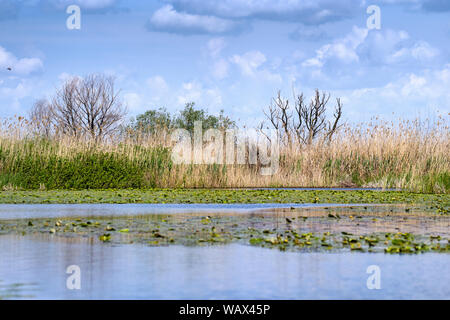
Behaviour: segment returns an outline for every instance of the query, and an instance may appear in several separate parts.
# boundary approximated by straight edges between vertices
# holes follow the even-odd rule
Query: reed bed
[[[208,165],[174,164],[171,158],[172,146],[169,133],[163,130],[151,136],[141,137],[134,135],[122,134],[102,142],[64,136],[45,138],[34,135],[30,123],[20,117],[3,121],[0,130],[0,187],[4,190],[37,189],[178,188],[230,188],[253,187],[365,187],[398,188],[420,193],[449,193],[450,185],[450,133],[448,123],[449,115],[437,116],[434,120],[416,121],[401,120],[389,122],[376,119],[368,123],[343,126],[330,141],[318,139],[309,145],[281,145],[278,170],[274,175],[264,176],[259,173],[260,165],[234,165],[214,164]]]

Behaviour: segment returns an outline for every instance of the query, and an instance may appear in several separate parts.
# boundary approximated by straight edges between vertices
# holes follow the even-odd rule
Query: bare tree
[[[122,102],[119,97],[119,92],[115,90],[114,82],[113,78],[98,74],[93,74],[83,78],[73,78],[65,82],[61,89],[58,90],[52,101],[52,106],[54,118],[58,126],[62,133],[77,136],[87,136],[96,140],[100,140],[109,135],[119,128],[121,121],[126,116],[126,110]]]
[[[268,111],[264,110],[264,114],[274,128],[280,132],[288,145],[292,145],[294,138],[297,143],[309,145],[320,136],[331,141],[333,135],[340,128],[339,124],[342,114],[342,104],[339,98],[336,99],[337,104],[332,119],[327,120],[327,108],[331,95],[324,92],[320,93],[316,88],[314,96],[309,104],[305,103],[304,93],[294,96],[294,110],[291,111],[291,106],[288,99],[282,99],[280,92],[268,108]],[[262,132],[265,126],[263,122],[258,129]]]
[[[336,103],[335,110],[333,114],[333,120],[328,122],[327,137],[330,141],[332,137],[337,130],[341,125],[339,125],[339,122],[342,116],[342,109],[343,105],[340,98],[336,98]]]
[[[73,78],[66,81],[60,89],[58,89],[52,101],[52,106],[53,116],[58,126],[58,131],[63,134],[78,137],[82,132],[80,122],[79,106],[77,100],[76,93],[76,89],[79,84],[79,78]]]
[[[45,99],[40,99],[35,102],[29,114],[29,122],[34,133],[38,135],[43,137],[48,138],[54,133],[55,125],[53,110],[52,105]]]

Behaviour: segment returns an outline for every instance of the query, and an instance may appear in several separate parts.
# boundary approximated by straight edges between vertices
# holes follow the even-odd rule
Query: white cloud
[[[209,53],[211,56],[211,57],[215,58],[219,56],[224,48],[226,47],[226,43],[224,39],[222,38],[215,38],[208,41],[207,46]]]
[[[206,58],[205,62],[208,66],[212,75],[215,79],[222,80],[228,76],[229,68],[229,62],[222,57],[222,53],[227,44],[224,38],[213,38],[208,41],[206,45],[205,54],[206,52]]]
[[[19,59],[2,47],[0,47],[0,73],[8,72],[8,73],[16,75],[27,75],[36,72],[43,70],[43,64],[41,60],[37,58],[25,58]],[[9,67],[12,70],[8,70]]]
[[[145,110],[141,109],[145,106],[142,105],[142,99],[140,95],[136,93],[132,92],[131,92],[124,94],[124,100],[125,104],[129,109],[130,112],[135,113],[141,112]]]
[[[21,100],[30,96],[32,92],[33,85],[25,80],[21,80],[17,85],[10,87],[0,87],[0,102],[1,108],[7,108],[7,113],[11,113],[11,111],[16,112],[21,112]]]
[[[241,55],[233,55],[230,59],[231,62],[237,65],[240,69],[243,75],[250,76],[254,76],[257,69],[267,60],[264,54],[259,51],[251,51]]]
[[[352,31],[343,38],[334,40],[332,43],[324,45],[317,50],[315,56],[306,60],[302,64],[303,67],[308,67],[321,68],[328,64],[334,67],[344,64],[348,68],[347,64],[364,63],[371,66],[378,65],[386,65],[399,63],[426,62],[431,60],[439,55],[439,51],[424,41],[415,41],[410,38],[407,32],[387,29],[382,31],[372,31],[354,26]]]
[[[0,88],[0,93],[1,91],[2,95],[13,97],[19,99],[26,97],[30,92],[31,91],[29,86],[27,86],[25,82],[21,81],[17,86],[12,88],[6,87],[4,87]]]
[[[335,40],[333,43],[324,45],[316,51],[316,56],[305,61],[301,64],[305,67],[316,67],[320,68],[329,60],[338,60],[345,63],[350,63],[359,61],[358,55],[356,51],[357,47],[362,43],[367,36],[368,30],[354,26],[352,32],[345,37],[341,39]]]
[[[439,55],[439,50],[432,47],[425,41],[421,41],[408,48],[403,48],[395,52],[391,55],[389,60],[393,62],[400,60],[410,60],[411,58],[422,61],[430,60],[434,58]]]
[[[163,77],[159,76],[153,76],[155,77],[148,78],[146,82],[148,86],[153,94],[159,95],[163,94],[167,92],[169,88],[168,85]]]
[[[219,79],[223,79],[227,77],[228,76],[229,68],[229,63],[224,59],[220,59],[214,63],[212,73],[215,78]]]
[[[346,19],[356,14],[358,9],[365,2],[362,0],[341,0],[337,1],[323,0],[248,0],[244,1],[240,0],[165,0],[174,6],[176,10],[188,12],[194,14],[211,15],[228,19],[242,19],[242,18],[298,22],[306,24],[317,24]]]
[[[345,106],[347,116],[356,115],[360,117],[367,115],[384,115],[389,116],[394,112],[398,115],[406,117],[414,117],[420,114],[426,114],[432,111],[438,111],[446,113],[450,112],[450,78],[450,64],[449,64],[438,70],[429,70],[419,73],[411,73],[380,87],[364,88],[347,91],[341,91],[337,94],[342,97]]]
[[[60,74],[59,73],[58,79],[63,83],[67,81],[76,77],[77,78],[82,78],[76,75],[71,74],[64,72]]]
[[[298,27],[294,30],[294,31],[290,33],[289,37],[293,40],[300,41],[312,41],[312,42],[324,40],[329,38],[329,36],[323,27],[319,26],[312,26],[302,25]]]
[[[278,69],[276,61],[270,66],[266,63],[267,59],[265,55],[259,51],[250,51],[240,55],[233,55],[230,59],[231,62],[239,67],[242,75],[256,79],[266,81],[280,83],[282,82],[282,78],[280,74],[273,71]]]
[[[184,107],[187,102],[195,102],[199,107],[206,108],[212,112],[218,112],[222,106],[222,97],[219,88],[209,87],[196,80],[182,83],[180,86],[171,85],[170,88],[162,76],[155,76],[145,80],[146,86],[138,86],[133,90],[126,91],[123,95],[124,101],[128,107],[131,115],[136,115],[144,112],[150,109],[165,107],[171,112],[175,112]]]
[[[145,85],[141,85],[137,84],[134,88],[127,92],[123,95],[125,103],[128,107],[131,114],[136,114],[144,112],[150,108],[159,107],[164,106],[165,103],[170,102],[169,87],[166,81],[162,76],[156,75],[145,80]]]
[[[171,33],[188,34],[222,34],[232,32],[239,28],[239,24],[233,21],[228,20],[212,16],[190,14],[182,12],[177,12],[171,5],[167,5],[155,11],[146,27],[151,31],[158,31]]]
[[[88,10],[95,10],[108,8],[114,6],[117,2],[117,0],[47,0],[47,2],[49,2],[53,5],[58,8],[65,8],[70,5],[76,5],[80,6],[80,8]]]
[[[222,106],[222,98],[220,90],[216,88],[204,88],[202,84],[196,81],[189,82],[183,83],[181,89],[178,94],[177,98],[177,102],[178,106],[182,107],[189,102],[195,102],[199,106],[207,109],[211,112],[218,111]]]

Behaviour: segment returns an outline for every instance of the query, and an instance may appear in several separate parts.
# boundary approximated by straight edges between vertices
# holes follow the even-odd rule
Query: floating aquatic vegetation
[[[76,203],[177,203],[181,204],[194,203],[288,203],[302,204],[306,203],[367,204],[407,204],[408,214],[415,205],[420,205],[424,210],[442,214],[448,213],[450,209],[450,194],[424,194],[396,191],[377,191],[357,190],[349,191],[315,190],[285,190],[227,189],[156,189],[140,190],[136,189],[120,190],[109,189],[111,190],[87,190],[71,191],[67,190],[43,191],[1,191],[0,196],[0,203],[10,204],[19,203],[39,204],[44,203],[63,203],[67,204]],[[337,218],[336,214],[330,214]]]
[[[429,213],[419,212],[415,209],[406,213],[402,207],[349,208],[307,209],[294,211],[289,208],[285,211],[265,211],[249,214],[224,214],[212,213],[207,216],[203,214],[171,214],[120,217],[76,218],[72,217],[49,219],[14,220],[0,221],[0,234],[14,234],[49,237],[49,241],[61,238],[90,238],[99,243],[125,244],[138,243],[154,246],[177,245],[210,245],[234,243],[277,249],[284,251],[335,251],[400,253],[449,252],[449,231],[450,217]],[[340,218],[330,218],[329,214],[334,216]]]

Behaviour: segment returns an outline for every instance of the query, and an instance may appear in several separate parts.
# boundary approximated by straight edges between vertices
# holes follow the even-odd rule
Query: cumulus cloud
[[[78,5],[82,9],[87,11],[100,12],[109,10],[116,6],[119,0],[40,0],[45,5],[51,6],[55,7],[59,9],[68,7],[70,5]]]
[[[30,93],[31,89],[26,83],[25,81],[22,81],[19,83],[14,87],[4,87],[0,88],[0,93],[1,91],[2,95],[9,96],[18,99],[24,98],[25,97]]]
[[[267,65],[267,59],[265,55],[259,51],[250,51],[240,55],[234,55],[230,58],[230,62],[236,65],[240,70],[242,75],[256,79],[265,81],[281,83],[282,82],[282,78],[280,74],[273,71],[277,69],[276,64],[271,67]]]
[[[16,83],[7,85],[7,84],[0,83],[0,105],[4,108],[1,116],[5,116],[5,114],[22,113],[22,101],[32,96],[33,89],[35,89],[35,83],[25,79],[21,79],[20,81],[12,81]]]
[[[300,23],[305,26],[315,26],[331,22],[345,20],[356,16],[366,2],[364,0],[257,0],[244,1],[240,0],[164,0],[167,4],[155,12],[147,25],[148,30],[184,34],[225,34],[229,33],[236,34],[249,28],[249,23],[253,20],[263,20]],[[314,31],[298,30],[291,36],[295,37],[298,33],[303,36]],[[313,39],[317,34],[309,35],[309,39]]]
[[[144,112],[150,108],[157,106],[163,106],[168,103],[172,95],[169,94],[169,86],[164,78],[160,75],[156,75],[146,79],[143,83],[136,83],[132,86],[130,86],[128,90],[124,92],[124,101],[132,114],[136,114]]]
[[[83,11],[83,13],[104,13],[112,11],[123,11],[124,9],[117,8],[120,0],[0,0],[0,21],[3,20],[13,19],[17,18],[20,12],[24,7],[33,8],[42,8],[45,10],[62,10],[71,5],[78,5]]]
[[[147,29],[150,31],[157,31],[171,33],[188,35],[197,34],[227,34],[237,32],[241,29],[242,25],[241,23],[212,16],[204,15],[198,15],[176,11],[171,5],[167,5],[155,11],[147,24]]]
[[[239,67],[243,75],[250,76],[254,76],[257,69],[267,60],[264,54],[259,51],[251,51],[241,55],[233,55],[230,60]]]
[[[411,61],[411,59],[422,61],[430,60],[434,58],[439,55],[439,50],[430,46],[427,42],[423,41],[419,41],[411,47],[402,48],[392,54],[388,58],[388,62],[395,62],[403,60],[404,61]]]
[[[220,80],[226,78],[228,75],[229,69],[229,65],[228,61],[224,59],[221,59],[213,63],[212,73],[215,78]]]
[[[387,65],[403,63],[404,64],[412,63],[416,64],[425,63],[434,59],[440,54],[439,50],[433,47],[425,41],[418,41],[411,39],[408,33],[404,31],[397,31],[388,29],[381,32],[369,32],[368,35],[357,49],[359,55],[369,63],[374,64],[383,64]]]
[[[326,32],[326,31],[319,26],[308,26],[302,25],[298,27],[295,30],[289,34],[290,39],[297,41],[311,41],[313,42],[326,40],[330,38],[330,37]]]
[[[410,73],[392,81],[383,86],[346,91],[342,91],[338,93],[342,98],[350,113],[350,116],[354,115],[362,117],[366,114],[384,114],[388,116],[393,112],[399,115],[416,117],[418,113],[426,113],[432,110],[446,113],[450,112],[450,92],[448,89],[450,86],[450,65],[446,64],[443,68],[434,70],[427,70],[417,73]]]
[[[386,65],[402,63],[417,63],[430,61],[439,55],[439,50],[433,47],[428,43],[424,41],[415,41],[411,39],[407,32],[387,29],[380,31],[372,31],[354,26],[352,31],[344,37],[336,40],[319,48],[316,52],[315,56],[302,62],[302,67],[310,67],[321,68],[327,65],[339,66],[341,64],[347,65],[351,63],[363,63],[367,65]]]
[[[205,49],[206,57],[205,64],[207,64],[213,77],[218,80],[221,80],[227,77],[229,73],[229,62],[223,57],[222,53],[227,44],[224,38],[213,38],[208,41],[206,45],[206,51]]]
[[[329,44],[327,44],[319,48],[316,52],[316,56],[307,60],[303,62],[302,66],[307,67],[315,67],[319,68],[323,67],[325,63],[331,60],[334,61],[339,61],[347,64],[350,63],[359,61],[359,57],[356,51],[357,47],[362,44],[368,33],[368,30],[354,26],[352,31],[346,36],[344,38],[338,39]]]
[[[207,48],[210,55],[210,56],[214,58],[219,56],[222,51],[226,46],[226,43],[224,39],[222,38],[215,38],[210,40],[209,40],[207,44]]]
[[[124,91],[123,96],[125,102],[131,114],[136,115],[153,108],[166,107],[169,111],[174,112],[184,107],[187,102],[194,102],[199,106],[206,108],[212,112],[218,112],[222,107],[222,96],[221,92],[217,87],[209,86],[202,82],[197,80],[188,81],[176,84],[168,84],[164,77],[157,75],[145,79],[144,85],[137,86]]]
[[[15,75],[29,75],[29,74],[41,71],[43,68],[43,64],[41,60],[37,58],[23,58],[19,59],[2,47],[0,45],[0,73],[7,73]],[[8,70],[9,67],[12,70]]]
[[[133,113],[136,113],[143,112],[142,98],[141,97],[138,93],[133,92],[129,92],[124,94],[124,100],[125,104],[129,110]]]
[[[338,1],[328,0],[252,0],[248,1],[236,0],[165,0],[169,3],[177,10],[200,15],[210,15],[228,19],[240,19],[244,18],[255,19],[272,20],[296,22],[315,25],[333,21],[343,20],[354,16],[360,6],[364,4],[364,0],[342,0]]]
[[[163,77],[161,76],[155,76],[147,79],[146,83],[150,90],[152,94],[159,96],[166,93],[169,89],[169,87],[167,83]]]
[[[326,32],[312,28],[328,23],[354,18],[361,14],[368,5],[367,0],[245,0],[165,0],[167,5],[157,11],[148,24],[148,28],[154,31],[158,31],[185,34],[194,34],[209,33],[213,34],[234,33],[247,29],[251,20],[264,20],[284,22],[294,22],[303,25],[290,34],[292,39],[304,39],[309,41],[326,38]],[[379,4],[388,5],[396,5],[409,9],[428,11],[441,12],[450,10],[450,1],[446,0],[379,0]]]
[[[187,103],[191,102],[195,102],[197,105],[208,108],[208,110],[213,112],[218,111],[222,106],[222,98],[220,90],[216,88],[205,88],[200,82],[194,81],[183,83],[178,93],[177,98],[177,103],[179,107],[183,106]]]
[[[118,1],[115,0],[49,0],[50,2],[59,7],[65,7],[71,5],[78,5],[82,8],[89,9],[99,9],[109,7],[113,5]]]

